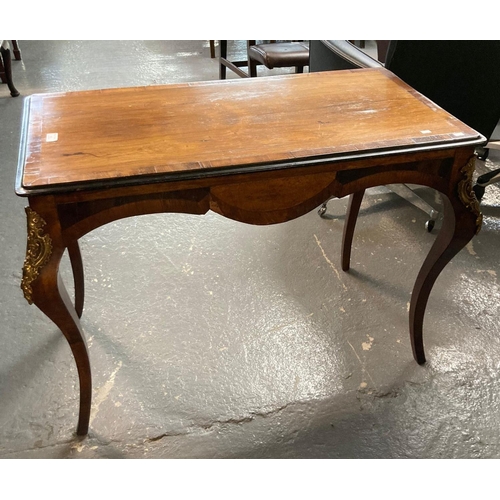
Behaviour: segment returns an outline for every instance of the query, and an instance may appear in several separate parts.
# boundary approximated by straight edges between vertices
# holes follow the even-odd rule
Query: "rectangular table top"
[[[361,69],[315,73],[143,87],[110,89],[33,95],[27,99],[16,190],[20,194],[37,194],[37,190],[92,188],[126,180],[141,183],[195,176],[227,174],[249,168],[263,169],[298,165],[311,160],[330,161],[350,155],[374,154],[387,151],[451,146],[456,143],[485,142],[482,136],[422,96],[385,69]]]

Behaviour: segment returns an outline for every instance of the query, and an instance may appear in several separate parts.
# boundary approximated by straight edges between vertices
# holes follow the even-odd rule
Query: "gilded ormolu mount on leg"
[[[33,304],[31,283],[38,277],[40,270],[49,260],[52,252],[52,241],[49,235],[43,233],[43,228],[46,224],[42,217],[29,207],[25,208],[27,216],[27,227],[28,231],[26,256],[23,268],[23,277],[21,283],[21,287],[28,303]]]
[[[458,185],[458,196],[467,209],[471,211],[476,217],[476,235],[480,230],[482,225],[483,217],[480,211],[479,204],[472,187],[472,179],[475,168],[475,158],[473,155],[461,170],[464,177]]]

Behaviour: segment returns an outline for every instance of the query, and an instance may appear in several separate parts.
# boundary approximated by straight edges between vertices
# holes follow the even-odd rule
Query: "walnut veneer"
[[[37,305],[60,328],[70,344],[77,365],[80,384],[80,412],[77,434],[87,434],[91,403],[90,362],[80,320],[84,302],[83,268],[77,240],[93,229],[123,217],[160,212],[203,214],[210,210],[239,221],[254,224],[269,224],[287,221],[309,212],[331,196],[351,195],[342,251],[342,268],[347,271],[355,223],[364,189],[379,185],[397,183],[420,184],[434,188],[444,195],[444,224],[415,282],[410,305],[410,334],[415,360],[425,362],[422,334],[425,307],[435,279],[453,256],[460,251],[480,228],[482,218],[471,188],[474,149],[484,138],[403,83],[385,69],[367,69],[159,86],[34,95],[26,100],[16,192],[28,198],[28,245],[21,286],[27,299]],[[74,305],[70,300],[57,270],[64,250],[68,249],[75,281]]]

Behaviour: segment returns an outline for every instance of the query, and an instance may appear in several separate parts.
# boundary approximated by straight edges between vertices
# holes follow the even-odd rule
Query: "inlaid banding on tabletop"
[[[198,173],[212,175],[211,170],[227,170],[225,174],[247,167],[273,165],[312,157],[327,160],[348,153],[367,154],[393,147],[404,148],[436,143],[453,134],[465,140],[478,136],[476,132],[429,103],[385,69],[325,72],[222,82],[184,84],[38,95],[31,96],[26,156],[21,179],[22,188],[28,190],[50,185],[92,185],[111,180],[151,177]],[[422,122],[432,134],[422,134]],[[44,164],[43,175],[36,167]]]

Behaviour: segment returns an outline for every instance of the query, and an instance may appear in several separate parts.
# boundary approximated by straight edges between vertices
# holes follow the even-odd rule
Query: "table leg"
[[[65,249],[61,235],[36,212],[28,206],[26,210],[28,221],[28,234],[27,253],[23,269],[23,276],[21,287],[28,302],[33,303],[58,326],[66,338],[74,356],[78,372],[80,387],[80,403],[79,418],[77,430],[77,435],[86,435],[88,431],[91,405],[91,394],[92,390],[90,364],[85,340],[77,312],[73,306],[58,271],[60,262]],[[73,245],[72,247],[73,263],[77,260]],[[79,280],[77,271],[75,281]]]
[[[361,190],[350,195],[346,216],[346,221],[344,225],[341,254],[341,263],[343,271],[348,271],[350,267],[350,261],[352,242],[356,223],[360,207],[364,194],[365,190]]]
[[[443,196],[444,214],[443,225],[417,277],[411,297],[410,310],[410,335],[413,354],[417,363],[422,364],[426,362],[424,350],[422,329],[425,310],[431,290],[439,274],[450,261],[472,238],[480,229],[482,221],[482,216],[479,210],[479,205],[472,189],[472,176],[474,169],[474,160],[473,157],[461,171],[463,178],[458,184],[457,189],[448,196]]]
[[[78,318],[82,316],[84,301],[84,272],[82,259],[78,241],[75,241],[67,245],[68,251],[73,273],[75,293],[75,308]]]

